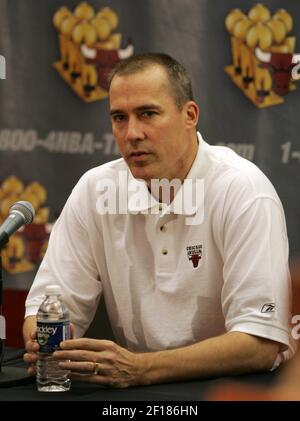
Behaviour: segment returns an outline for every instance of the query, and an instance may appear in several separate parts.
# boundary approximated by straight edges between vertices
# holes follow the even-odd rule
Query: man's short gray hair
[[[146,53],[134,55],[126,59],[120,61],[113,69],[109,76],[109,88],[112,81],[115,76],[121,76],[133,74],[140,72],[154,65],[159,65],[165,69],[169,82],[170,94],[172,95],[179,110],[181,110],[185,103],[193,99],[193,93],[190,79],[185,68],[177,61],[169,55],[161,53]]]

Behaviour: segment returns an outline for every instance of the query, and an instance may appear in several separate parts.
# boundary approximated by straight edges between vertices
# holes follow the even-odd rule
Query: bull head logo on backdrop
[[[122,40],[122,34],[115,32],[118,26],[119,20],[118,14],[111,8],[105,7],[96,12],[92,6],[85,2],[78,4],[73,13],[65,6],[58,9],[54,15],[53,22],[59,34],[60,60],[54,63],[54,66],[68,85],[86,102],[90,102],[99,100],[107,96],[107,91],[108,87],[107,78],[110,72],[117,62],[132,55],[134,50],[130,39],[125,40],[126,46]]]
[[[284,9],[277,10],[272,16],[268,8],[261,4],[257,4],[251,8],[247,15],[239,9],[232,10],[227,16],[225,22],[226,27],[231,35],[231,41],[233,64],[224,68],[232,80],[258,108],[262,108],[279,104],[284,102],[283,96],[296,89],[292,75],[295,71],[300,62],[300,54],[295,53],[296,38],[291,33],[293,26],[293,20],[290,14]]]
[[[9,242],[6,247],[2,250],[2,258],[3,268],[9,273],[13,275],[36,270],[42,259],[46,251],[48,243],[48,239],[52,225],[49,222],[50,208],[46,205],[47,201],[47,188],[36,180],[26,184],[19,178],[14,175],[12,175],[0,181],[0,224],[4,221],[8,214],[10,208],[16,201],[23,200],[29,201],[35,209],[35,217],[33,223],[22,227],[16,234],[11,237]]]

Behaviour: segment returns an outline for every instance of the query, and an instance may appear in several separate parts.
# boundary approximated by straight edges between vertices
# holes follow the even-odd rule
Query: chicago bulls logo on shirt
[[[194,268],[197,268],[202,257],[202,253],[203,245],[201,244],[200,245],[186,246],[187,254],[188,259],[192,262]]]

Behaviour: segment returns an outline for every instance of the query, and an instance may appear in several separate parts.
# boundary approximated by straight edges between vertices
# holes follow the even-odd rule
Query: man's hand
[[[140,381],[145,368],[141,363],[142,354],[136,354],[131,352],[108,340],[100,340],[84,338],[65,341],[61,343],[61,350],[54,353],[54,357],[58,360],[64,360],[58,364],[61,368],[71,370],[71,379],[96,383],[111,387],[122,388],[126,388],[130,386],[141,384]]]
[[[279,351],[279,343],[240,332],[229,332],[217,337],[213,337],[191,345],[181,348],[145,353],[133,353],[121,347],[112,341],[83,338],[64,341],[60,344],[61,350],[54,352],[54,358],[58,360],[61,368],[70,370],[72,379],[94,383],[117,388],[125,388],[130,386],[208,378],[249,373],[270,370]],[[37,352],[33,336],[26,346],[28,353],[24,355],[24,360],[34,365],[37,359],[36,355],[30,355]]]
[[[26,352],[23,357],[24,361],[30,365],[27,370],[28,374],[32,376],[36,374],[36,363],[38,359],[38,352],[40,347],[36,340],[36,331],[35,331],[30,334],[30,339],[27,340],[25,346]]]
[[[29,336],[25,344],[26,353],[24,354],[23,359],[26,363],[30,365],[27,370],[28,374],[32,376],[36,375],[36,365],[38,358],[38,354],[40,347],[37,341],[36,336],[36,327],[35,330],[30,333]],[[74,326],[71,322],[70,327],[70,329],[71,339],[74,335]]]

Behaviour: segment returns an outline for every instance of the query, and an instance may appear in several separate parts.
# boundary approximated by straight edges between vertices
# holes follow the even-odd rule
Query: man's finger
[[[97,361],[102,359],[100,358],[106,356],[104,355],[96,352],[81,350],[76,350],[67,350],[61,351],[63,350],[56,351],[53,353],[53,357],[58,360],[63,360],[82,361]]]
[[[28,363],[29,364],[36,363],[38,359],[38,355],[35,353],[25,353],[23,357],[24,362]]]
[[[38,332],[34,331],[30,333],[30,336],[32,340],[35,340],[36,339],[36,335],[37,333]]]
[[[100,351],[112,349],[117,345],[113,342],[109,340],[102,340],[86,338],[82,338],[78,339],[75,339],[63,341],[60,345],[61,349],[65,350],[78,349],[82,349],[96,351]]]
[[[37,375],[36,374],[36,367],[35,365],[31,365],[31,366],[27,368],[27,373],[31,376]]]
[[[38,352],[40,347],[38,343],[36,341],[28,340],[25,345],[26,350],[29,352]]]
[[[87,382],[100,384],[106,386],[111,386],[111,379],[108,378],[104,376],[98,375],[93,375],[95,374],[89,375],[81,374],[77,373],[73,373],[71,372],[70,376],[71,380],[73,380]]]
[[[96,363],[90,361],[88,362],[68,361],[70,360],[67,361],[59,362],[59,367],[65,370],[71,370],[72,372],[81,373],[88,375],[95,374],[94,372],[95,366]]]
[[[75,330],[74,325],[73,323],[70,323],[70,335],[72,340],[74,337]]]

